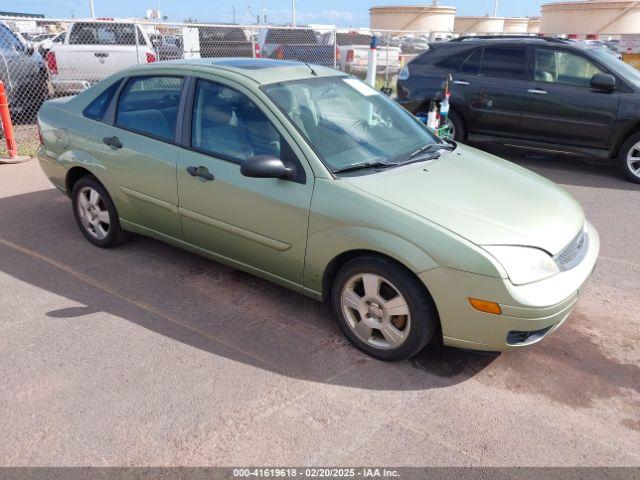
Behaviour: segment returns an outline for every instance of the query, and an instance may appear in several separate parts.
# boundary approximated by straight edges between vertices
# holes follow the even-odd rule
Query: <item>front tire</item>
[[[633,135],[625,141],[620,150],[619,155],[619,165],[626,178],[632,182],[636,183],[640,183],[640,132]]]
[[[79,179],[74,185],[71,196],[74,215],[77,223],[84,236],[93,244],[102,248],[108,248],[116,246],[124,242],[128,237],[128,232],[124,231],[121,227],[115,206],[108,193],[98,180],[91,176],[86,176]]]
[[[411,273],[389,259],[373,256],[363,256],[352,260],[345,264],[337,274],[332,286],[331,301],[339,327],[352,344],[364,352],[376,358],[387,361],[397,361],[410,358],[418,353],[430,342],[438,328],[439,323],[436,309],[432,299],[420,281]]]

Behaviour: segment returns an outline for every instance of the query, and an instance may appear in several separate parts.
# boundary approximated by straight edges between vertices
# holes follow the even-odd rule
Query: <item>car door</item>
[[[103,165],[111,185],[110,193],[115,201],[124,224],[129,223],[175,238],[183,238],[178,212],[176,169],[178,150],[175,140],[184,77],[150,75],[133,77],[124,80],[105,115],[104,122],[96,128],[93,141],[94,153]]]
[[[525,139],[559,144],[598,148],[605,148],[611,135],[617,115],[621,95],[615,91],[610,92],[593,89],[590,84],[593,75],[599,73],[609,73],[605,69],[576,51],[551,47],[536,47],[532,56],[532,77],[527,83],[527,97],[521,123],[521,136]]]
[[[0,23],[0,49],[3,65],[0,66],[0,72],[2,72],[0,79],[5,82],[5,87],[9,95],[12,102],[16,100],[16,96],[21,89],[27,87],[32,80],[37,78],[38,71],[38,65],[27,52],[27,47],[5,26]]]
[[[525,46],[487,46],[476,49],[454,74],[452,92],[454,105],[461,106],[468,133],[506,137],[517,137],[526,87],[525,72],[526,68],[527,50]]]
[[[185,120],[189,133],[179,154],[177,175],[180,212],[185,239],[190,243],[215,254],[219,259],[235,262],[252,267],[254,272],[291,287],[302,285],[302,279],[310,202],[312,194],[314,177],[300,150],[275,117],[252,92],[234,87],[223,81],[194,80],[192,101]],[[243,162],[254,155],[272,155],[281,158],[285,164],[297,171],[296,180],[244,177],[239,170]]]

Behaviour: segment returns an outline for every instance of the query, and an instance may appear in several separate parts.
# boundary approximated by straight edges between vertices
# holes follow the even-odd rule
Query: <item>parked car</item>
[[[30,46],[23,42],[4,24],[0,22],[0,80],[4,83],[7,94],[11,116],[15,118],[34,118],[43,102],[48,98],[48,74],[42,57]]]
[[[254,53],[253,45],[250,37],[250,33],[239,27],[208,26],[206,27],[198,27],[199,36],[200,54],[202,58],[242,57],[253,57]]]
[[[316,34],[313,29],[299,28],[264,28],[259,31],[257,40],[258,52],[258,56],[265,58],[269,58],[281,60],[292,60],[326,66],[333,67],[336,62],[334,49],[333,45],[321,45],[318,41]]]
[[[453,78],[450,120],[456,140],[498,143],[520,148],[590,157],[618,165],[630,181],[640,183],[640,71],[622,62],[601,48],[569,40],[535,37],[515,38],[511,37],[471,38],[431,44],[430,50],[411,61],[399,75],[397,84],[398,102],[414,113],[425,111],[432,100],[440,98],[445,80],[450,74]]]
[[[449,346],[495,351],[531,345],[557,329],[567,318],[595,264],[599,248],[598,235],[567,191],[527,170],[467,146],[439,140],[425,126],[383,94],[359,80],[331,68],[261,59],[209,59],[138,67],[121,72],[75,97],[47,102],[38,115],[42,141],[38,154],[43,170],[57,188],[70,194],[75,217],[84,236],[97,247],[112,247],[125,240],[128,231],[146,235],[236,267],[333,305],[338,325],[354,345],[377,358],[396,361],[416,354],[437,335]]]
[[[344,32],[334,31],[323,33],[320,39],[320,44],[333,46],[337,36],[337,42],[336,51],[338,60],[337,65],[340,70],[353,74],[360,77],[365,77],[368,69],[368,58],[372,39],[372,35],[368,33],[361,33],[352,31]],[[400,56],[400,47],[380,46],[377,50],[377,72],[383,72],[388,71],[389,75],[393,75],[397,74],[401,67]]]
[[[66,32],[63,31],[52,37],[46,39],[38,43],[37,49],[41,56],[45,59],[46,54],[50,49],[53,44],[63,44],[65,40]]]
[[[174,42],[159,34],[152,34],[148,36],[157,54],[158,60],[173,60],[182,58],[183,49]]]
[[[136,25],[127,23],[100,21],[81,21],[71,24],[63,42],[53,43],[45,57],[55,91],[59,94],[68,94],[77,93],[118,71],[137,64],[157,62],[157,55],[147,34]]]
[[[429,49],[429,43],[426,38],[416,37],[410,37],[404,39],[401,45],[402,53],[409,54],[417,54]]]

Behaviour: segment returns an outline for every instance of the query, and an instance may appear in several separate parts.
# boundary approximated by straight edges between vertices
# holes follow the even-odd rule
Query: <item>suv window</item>
[[[482,62],[483,53],[483,49],[478,49],[470,56],[467,59],[462,65],[459,70],[459,73],[475,76],[479,75]]]
[[[191,146],[196,149],[223,159],[240,163],[256,155],[271,155],[280,157],[286,147],[284,139],[259,107],[245,95],[226,86],[203,80],[198,80],[194,98],[191,131]]]
[[[174,140],[177,119],[177,115],[183,83],[183,78],[179,77],[159,76],[148,76],[144,77],[134,77],[128,81],[119,98],[116,117],[116,124],[127,129],[149,135],[164,140]]]
[[[102,120],[112,98],[121,83],[121,80],[118,81],[105,90],[84,109],[83,114],[87,117],[96,120]]]
[[[448,57],[441,61],[438,65],[443,68],[448,70],[455,71],[459,70],[463,63],[470,57],[471,53],[469,50],[464,50],[464,51],[456,53]],[[475,74],[477,74],[479,70],[479,62],[478,67]]]
[[[493,77],[507,79],[522,79],[525,73],[526,57],[526,47],[485,47],[482,60],[481,75],[489,77]]]
[[[591,79],[596,73],[605,73],[597,66],[582,56],[577,54],[562,50],[540,48],[536,50],[535,58],[534,77],[536,81],[562,84],[581,87],[589,87]]]
[[[74,25],[71,31],[69,39],[69,44],[80,45],[136,45],[136,39],[134,31],[138,34],[138,45],[145,45],[145,41],[139,30],[132,24],[87,23],[79,23]]]

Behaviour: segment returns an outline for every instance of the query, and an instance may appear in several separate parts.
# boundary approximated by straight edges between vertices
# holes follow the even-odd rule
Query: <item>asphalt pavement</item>
[[[315,465],[460,466],[640,466],[640,185],[633,185],[607,169],[571,160],[516,156],[513,160],[561,184],[579,201],[602,237],[602,253],[593,277],[584,290],[573,314],[557,332],[536,346],[495,356],[442,348],[426,351],[410,361],[392,364],[371,359],[350,346],[338,330],[328,307],[262,280],[149,239],[138,237],[114,250],[93,248],[82,236],[74,222],[68,198],[51,187],[35,161],[0,168],[0,466],[18,466]]]

